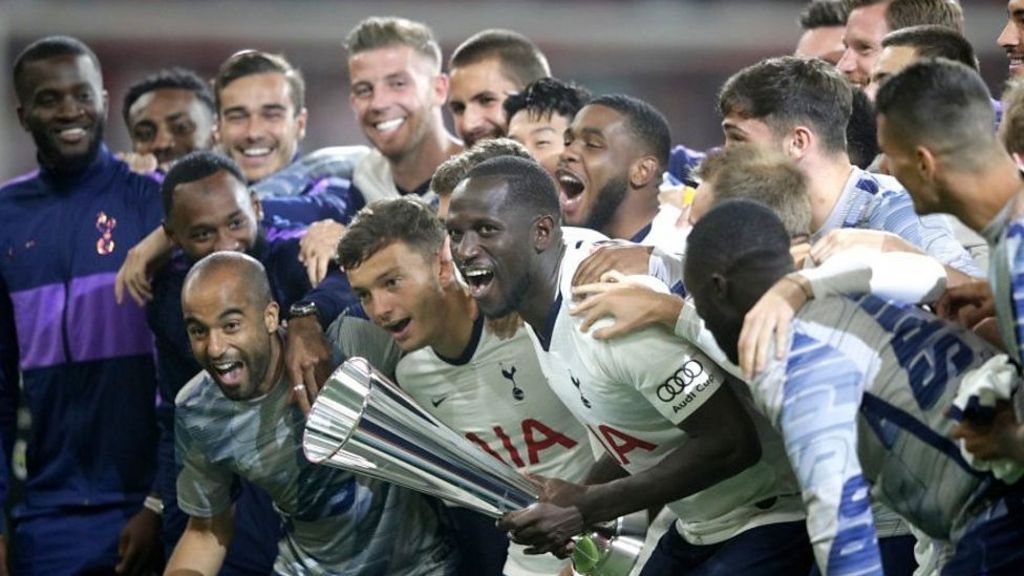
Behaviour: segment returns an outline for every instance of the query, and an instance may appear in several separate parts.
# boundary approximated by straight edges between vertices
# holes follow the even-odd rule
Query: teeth
[[[240,362],[233,361],[229,362],[216,363],[212,366],[219,372],[227,372],[231,370],[240,365]]]
[[[262,148],[251,148],[242,150],[243,155],[250,157],[257,157],[266,155],[270,153],[270,148],[264,147]]]
[[[62,136],[72,136],[76,137],[81,136],[85,134],[85,129],[78,127],[80,128],[70,128],[59,131]]]
[[[467,270],[463,273],[467,278],[472,277],[480,277],[485,276],[491,274],[491,270],[481,269],[476,269],[472,270]]]
[[[404,123],[405,119],[404,117],[401,117],[382,122],[377,123],[373,126],[379,131],[385,132],[395,130]]]

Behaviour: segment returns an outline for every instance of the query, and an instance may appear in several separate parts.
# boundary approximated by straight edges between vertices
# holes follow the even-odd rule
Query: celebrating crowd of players
[[[19,404],[30,414],[25,485],[2,525],[0,574],[78,574],[569,575],[571,538],[598,523],[643,510],[672,519],[637,573],[657,575],[1024,574],[1024,394],[1019,393],[1024,343],[1024,85],[1024,0],[1007,1],[1008,21],[997,40],[1008,54],[1010,83],[1002,101],[994,100],[980,77],[957,0],[818,0],[805,7],[796,55],[771,57],[734,73],[718,92],[725,146],[702,154],[678,144],[659,110],[628,94],[597,95],[554,76],[538,46],[517,32],[495,29],[474,34],[445,60],[427,25],[392,16],[364,19],[345,36],[350,105],[370,146],[346,145],[299,154],[308,118],[301,72],[281,56],[247,49],[228,57],[210,83],[185,68],[162,69],[130,87],[121,110],[134,150],[116,155],[102,143],[108,104],[97,56],[78,39],[43,37],[20,52],[12,68],[20,123],[35,141],[40,168],[0,187],[0,497],[7,501]],[[300,449],[305,415],[333,367],[362,356],[436,417],[488,455],[531,476],[542,495],[539,503],[498,521],[388,483],[307,462]]]

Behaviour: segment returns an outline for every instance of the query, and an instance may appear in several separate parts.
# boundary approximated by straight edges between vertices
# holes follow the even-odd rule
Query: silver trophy
[[[303,438],[303,449],[309,461],[359,473],[437,497],[495,518],[538,502],[539,491],[533,483],[514,469],[498,461],[427,413],[415,401],[362,358],[351,358],[334,372],[323,387],[308,416]],[[624,517],[577,538],[573,561],[577,571],[588,576],[627,576],[636,562],[645,539],[646,520],[641,513]]]

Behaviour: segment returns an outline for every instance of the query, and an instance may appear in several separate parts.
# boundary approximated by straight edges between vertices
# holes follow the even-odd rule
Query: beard
[[[103,140],[104,122],[97,120],[92,129],[91,139],[84,152],[68,155],[62,150],[54,135],[50,134],[45,128],[32,129],[32,136],[37,148],[37,152],[40,159],[47,164],[49,168],[59,173],[75,173],[83,171],[95,160],[100,146]]]
[[[602,232],[615,215],[627,192],[628,182],[626,176],[611,179],[596,193],[594,203],[583,227]]]

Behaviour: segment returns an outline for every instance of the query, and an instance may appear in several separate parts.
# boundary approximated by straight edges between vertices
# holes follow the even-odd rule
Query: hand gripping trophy
[[[349,470],[434,496],[496,518],[537,503],[539,492],[535,484],[514,469],[496,460],[428,414],[410,397],[361,358],[352,358],[339,367],[329,378],[309,413],[303,439],[304,453],[311,462]],[[576,571],[587,576],[627,576],[636,562],[644,542],[646,523],[632,514],[574,538],[573,564]]]

